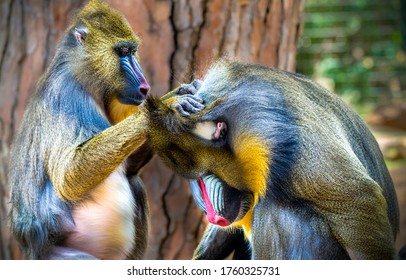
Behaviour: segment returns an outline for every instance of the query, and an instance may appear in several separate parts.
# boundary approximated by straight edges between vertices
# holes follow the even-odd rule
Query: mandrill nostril
[[[215,219],[215,221],[209,221],[215,224],[220,226],[225,227],[231,224],[230,223],[227,219],[226,219],[222,217],[218,216],[216,216]]]
[[[145,97],[145,95],[146,97],[148,93],[150,89],[150,88],[147,84],[146,87],[144,84],[142,87],[141,85],[138,91],[141,95]]]

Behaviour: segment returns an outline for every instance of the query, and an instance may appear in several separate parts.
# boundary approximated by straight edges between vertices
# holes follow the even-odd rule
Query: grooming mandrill
[[[153,147],[168,165],[181,175],[190,179],[191,190],[197,204],[205,213],[210,223],[194,255],[194,259],[210,259],[225,258],[234,250],[238,258],[267,259],[396,259],[394,242],[398,229],[399,217],[397,200],[393,185],[377,143],[362,120],[335,95],[303,76],[265,67],[234,62],[220,61],[209,70],[203,82],[194,82],[191,86],[207,107],[199,113],[188,117],[166,106],[158,99],[147,99],[147,106],[150,116],[149,138]],[[177,91],[166,94],[165,99],[186,91]]]
[[[11,207],[9,215],[12,233],[19,242],[26,257],[32,259],[109,259],[142,258],[146,248],[148,231],[148,208],[145,191],[138,175],[140,168],[152,157],[152,151],[146,141],[146,116],[138,107],[148,95],[149,87],[138,62],[137,52],[140,42],[122,15],[99,0],[92,0],[77,16],[61,41],[54,59],[38,85],[35,93],[27,106],[19,131],[14,140],[11,156],[9,182],[11,189]],[[184,96],[167,102],[171,108],[200,111],[188,102],[197,103],[193,98]]]

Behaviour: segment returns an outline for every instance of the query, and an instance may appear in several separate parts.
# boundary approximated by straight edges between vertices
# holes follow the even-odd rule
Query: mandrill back
[[[195,253],[195,259],[207,259],[226,254],[210,246],[212,240],[217,239],[226,244],[241,244],[246,241],[237,236],[241,229],[249,243],[249,250],[243,253],[253,259],[396,259],[394,241],[399,228],[399,213],[396,195],[392,181],[376,141],[363,121],[338,97],[304,76],[267,67],[219,60],[206,74],[196,94],[206,102],[206,109],[196,116],[184,118],[165,108],[155,100],[147,101],[150,114],[150,137],[152,145],[167,164],[177,172],[191,180],[192,193],[198,205],[209,217],[210,224]],[[230,213],[235,207],[240,207],[237,214]],[[157,138],[158,132],[166,136]],[[229,189],[239,190],[238,195]],[[239,229],[232,231],[222,229]]]

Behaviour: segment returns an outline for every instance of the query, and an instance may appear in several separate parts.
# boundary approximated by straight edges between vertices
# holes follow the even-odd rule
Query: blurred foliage
[[[401,168],[406,166],[406,159],[398,160],[387,160],[386,158],[385,162],[389,170],[392,170],[397,168]]]
[[[310,76],[321,84],[340,95],[348,102],[359,108],[361,104],[366,109],[379,103],[401,99],[406,100],[406,55],[402,49],[402,35],[401,4],[401,0],[305,0],[304,27],[303,34],[299,44],[297,62],[297,72]]]

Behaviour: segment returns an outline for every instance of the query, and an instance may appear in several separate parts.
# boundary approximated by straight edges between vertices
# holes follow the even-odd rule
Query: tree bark
[[[258,63],[287,70],[294,71],[297,41],[301,32],[301,17],[303,13],[303,0],[225,0],[181,0],[177,1],[107,0],[111,5],[123,13],[135,31],[142,39],[140,54],[141,65],[152,90],[152,95],[160,96],[181,83],[186,83],[195,78],[201,78],[212,61],[220,57],[225,56],[247,62]],[[3,0],[0,6],[0,84],[0,189],[2,197],[0,201],[0,259],[19,259],[21,255],[9,233],[6,222],[9,193],[7,182],[7,166],[10,144],[21,119],[27,101],[38,79],[47,67],[55,52],[58,41],[69,24],[69,20],[86,1],[76,0],[41,1],[37,0]],[[142,176],[148,192],[151,213],[150,240],[145,259],[190,259],[205,227],[205,219],[192,200],[187,182],[172,172],[156,156],[144,169]]]

